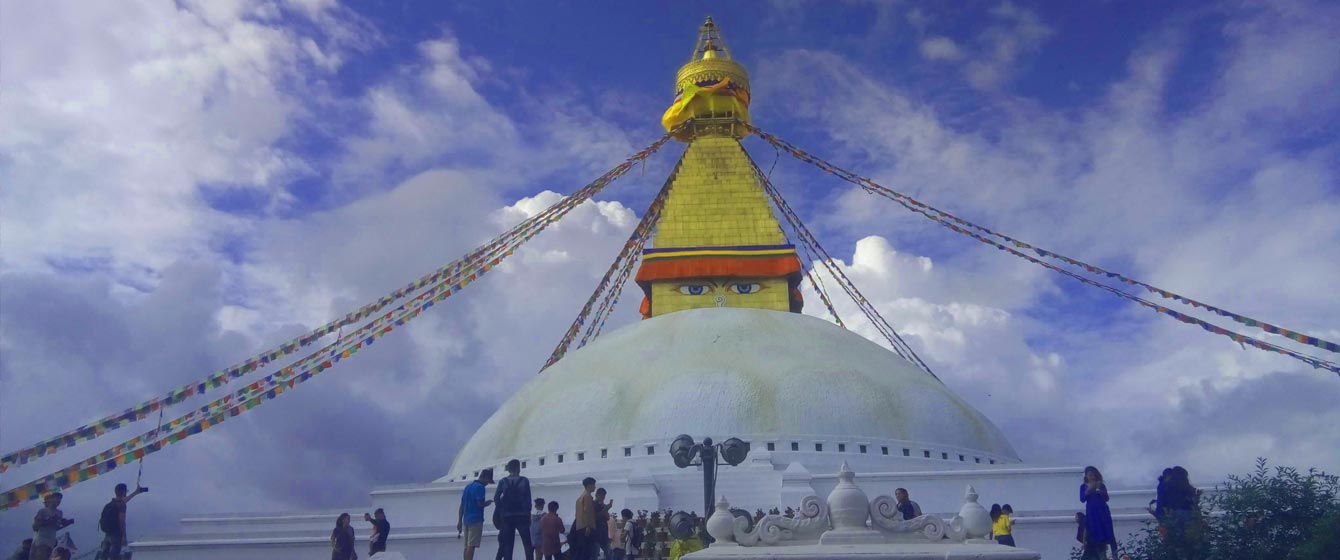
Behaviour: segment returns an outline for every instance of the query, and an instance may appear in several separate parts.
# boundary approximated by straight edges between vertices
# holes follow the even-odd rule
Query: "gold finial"
[[[737,121],[749,122],[750,88],[748,74],[744,67],[733,59],[719,28],[709,15],[700,27],[690,59],[677,73],[675,85],[676,102],[662,116],[663,125],[668,131],[691,119],[707,122],[703,119],[717,119],[729,125]],[[680,132],[676,137],[682,140],[707,133],[696,130]],[[744,135],[743,128],[730,125],[728,133],[738,137]]]
[[[725,42],[711,16],[707,16],[705,22],[699,29],[698,37],[688,62],[705,59],[715,58],[730,59],[730,54]]]
[[[686,85],[728,78],[739,87],[748,89],[748,75],[742,65],[732,59],[731,53],[723,36],[711,16],[707,16],[699,31],[693,51],[688,62],[678,72],[675,91],[676,95],[683,92]]]

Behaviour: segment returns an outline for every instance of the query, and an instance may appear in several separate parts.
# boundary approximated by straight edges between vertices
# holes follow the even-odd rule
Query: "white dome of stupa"
[[[1019,462],[1015,451],[997,427],[938,380],[888,350],[856,334],[821,319],[796,313],[738,308],[709,308],[677,312],[623,327],[572,353],[524,385],[487,420],[457,455],[444,481],[472,477],[480,468],[498,466],[513,458],[528,460],[528,470],[562,461],[560,453],[573,462],[577,453],[630,446],[665,445],[679,434],[746,439],[758,450],[764,441],[785,445],[794,440],[840,442],[893,442],[943,453],[968,453],[997,462]]]

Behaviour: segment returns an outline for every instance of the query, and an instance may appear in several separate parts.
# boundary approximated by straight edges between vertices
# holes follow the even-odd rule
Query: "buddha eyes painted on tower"
[[[727,289],[735,293],[742,294],[749,294],[756,293],[764,288],[761,283],[753,282],[737,282],[729,285]]]
[[[714,288],[708,284],[685,284],[677,287],[677,289],[681,294],[693,296],[704,295],[710,293]]]
[[[763,281],[759,280],[725,280],[721,281],[711,280],[702,280],[678,283],[675,289],[683,295],[694,296],[708,295],[718,293],[725,293],[743,295],[755,294],[765,289]]]
[[[721,307],[768,309],[786,309],[790,304],[790,291],[788,281],[785,277],[769,278],[695,278],[650,283],[651,298],[659,314],[689,309]]]

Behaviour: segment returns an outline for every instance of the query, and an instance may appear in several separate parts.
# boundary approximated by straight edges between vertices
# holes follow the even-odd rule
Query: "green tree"
[[[1207,499],[1201,501],[1199,517],[1183,532],[1169,531],[1152,523],[1121,548],[1135,560],[1334,560],[1340,557],[1340,478],[1314,469],[1303,473],[1289,467],[1268,468],[1266,459],[1258,459],[1255,471],[1247,476],[1232,476]]]

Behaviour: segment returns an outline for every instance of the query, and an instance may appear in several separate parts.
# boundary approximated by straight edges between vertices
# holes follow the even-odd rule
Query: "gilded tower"
[[[743,66],[735,61],[710,16],[700,29],[690,60],[677,72],[674,102],[662,117],[662,125],[688,146],[676,169],[658,226],[653,248],[645,249],[636,280],[645,293],[642,315],[649,318],[687,309],[710,307],[742,307],[799,312],[802,304],[798,289],[802,268],[793,245],[788,245],[753,166],[739,141],[749,130],[739,124],[749,122],[750,93],[748,75]]]

